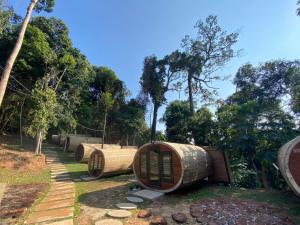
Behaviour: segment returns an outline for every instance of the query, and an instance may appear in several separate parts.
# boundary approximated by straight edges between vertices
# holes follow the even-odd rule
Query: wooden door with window
[[[153,146],[149,147],[149,151],[140,153],[140,174],[143,179],[146,180],[149,185],[149,187],[156,188],[160,188],[164,186],[169,184],[169,185],[173,183],[174,180],[173,175],[172,152],[170,151],[165,151],[160,149],[159,146]]]

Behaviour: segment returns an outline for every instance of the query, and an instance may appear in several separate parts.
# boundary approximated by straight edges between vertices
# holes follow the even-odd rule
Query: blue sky
[[[181,40],[186,34],[193,36],[196,32],[193,27],[197,20],[204,19],[211,14],[218,16],[221,27],[228,31],[240,31],[240,35],[236,49],[243,49],[243,55],[231,61],[220,73],[225,75],[234,74],[240,66],[248,62],[255,64],[274,59],[298,59],[300,55],[300,17],[296,17],[296,0],[105,0],[57,0],[53,13],[46,16],[54,16],[63,20],[69,28],[71,38],[75,47],[79,48],[88,58],[92,64],[100,66],[107,66],[113,69],[124,82],[134,97],[139,91],[139,78],[142,72],[143,57],[154,54],[161,57],[179,48]],[[234,92],[234,87],[230,80],[223,82],[217,82],[214,86],[218,86],[221,98],[225,98]],[[8,0],[9,4],[14,6],[21,15],[25,16],[25,7],[30,0]],[[175,92],[168,94],[169,101],[179,97]],[[160,117],[164,111],[163,106],[159,112]],[[158,129],[164,128],[163,124],[158,124]],[[187,96],[181,95],[180,99],[184,100]]]

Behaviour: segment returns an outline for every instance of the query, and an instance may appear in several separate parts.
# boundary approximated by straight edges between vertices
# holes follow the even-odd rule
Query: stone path
[[[5,183],[0,183],[0,204],[2,199],[2,198],[5,191],[6,185]]]
[[[34,211],[26,220],[26,224],[36,224],[59,225],[73,225],[73,214],[74,206],[75,190],[75,186],[70,177],[65,167],[60,161],[55,151],[45,151],[46,158],[46,162],[49,164],[51,172],[51,186],[49,191],[47,195],[40,204],[36,207]]]

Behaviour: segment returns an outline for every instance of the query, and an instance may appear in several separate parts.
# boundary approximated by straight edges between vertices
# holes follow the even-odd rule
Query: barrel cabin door
[[[294,148],[292,151],[290,155],[289,164],[289,168],[292,175],[295,181],[300,188],[300,141]]]
[[[148,185],[149,183],[149,187],[157,189],[158,188],[162,188],[167,185],[167,186],[173,183],[174,178],[173,177],[172,152],[170,151],[161,150],[160,147],[156,146],[149,146],[150,150],[144,153],[141,153],[140,157],[141,163],[140,162],[141,168],[141,175],[142,173],[145,180],[146,178]]]

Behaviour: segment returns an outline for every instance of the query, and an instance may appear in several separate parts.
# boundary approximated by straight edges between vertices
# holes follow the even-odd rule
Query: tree
[[[101,94],[100,103],[104,108],[104,121],[103,126],[102,145],[102,149],[104,146],[104,142],[106,134],[106,130],[107,116],[108,111],[112,108],[115,101],[114,100],[111,93],[107,92],[105,92]]]
[[[297,9],[297,15],[300,16],[300,1],[298,0],[297,4],[299,7]]]
[[[20,20],[20,16],[16,15],[13,9],[5,6],[2,0],[0,0],[0,38],[2,38],[12,29],[13,25],[17,24]]]
[[[279,184],[275,182],[279,179],[274,171],[272,163],[276,162],[278,148],[296,136],[297,132],[293,116],[289,114],[289,110],[284,111],[281,106],[283,97],[287,97],[291,92],[291,87],[295,84],[293,80],[295,75],[299,74],[298,65],[296,62],[279,61],[271,61],[255,67],[250,64],[246,64],[239,69],[234,80],[237,88],[235,93],[227,99],[225,103],[217,110],[217,124],[218,146],[222,149],[229,149],[230,156],[238,162],[238,164],[245,162],[248,170],[255,171],[253,178],[247,185],[260,185],[261,183],[267,188],[271,184],[274,188]]]
[[[7,61],[1,77],[0,84],[0,107],[1,107],[3,99],[6,89],[9,77],[14,64],[17,57],[21,48],[25,34],[27,27],[29,23],[32,12],[34,9],[38,12],[42,11],[43,10],[47,12],[51,11],[54,5],[54,0],[31,0],[29,5],[27,9],[27,12],[17,39],[14,47]]]
[[[204,107],[202,107],[194,113],[194,114],[191,118],[189,124],[189,129],[191,134],[193,134],[194,141],[195,145],[202,146],[211,146],[213,141],[213,140],[212,134],[214,126],[213,115],[208,108]]]
[[[121,106],[115,117],[120,131],[121,132],[120,136],[123,137],[125,136],[127,147],[129,144],[129,137],[131,137],[132,141],[132,145],[135,145],[135,141],[136,137],[140,135],[140,131],[141,127],[145,126],[145,110],[144,106],[139,103],[136,99],[132,99],[125,104]]]
[[[49,85],[49,81],[50,83],[49,77],[45,76],[46,77],[36,82],[35,89],[32,90],[32,104],[33,104],[32,108],[29,112],[29,117],[31,121],[30,125],[27,129],[27,133],[31,136],[36,138],[36,147],[35,154],[41,154],[41,149],[42,141],[46,136],[50,125],[53,124],[55,125],[57,121],[56,112],[57,105],[56,96],[55,90]]]
[[[224,78],[216,74],[220,69],[234,57],[239,54],[233,48],[233,46],[237,41],[239,33],[235,32],[229,34],[221,28],[218,24],[217,16],[210,15],[204,22],[200,20],[196,23],[195,27],[197,30],[197,37],[194,39],[187,35],[182,41],[182,46],[185,50],[184,55],[184,70],[186,71],[187,91],[189,98],[190,112],[193,116],[195,110],[194,103],[194,94],[201,94],[202,100],[210,100],[213,95],[216,94],[215,89],[210,86],[213,81],[217,80],[221,80]]]
[[[190,139],[189,131],[190,131],[189,127],[191,115],[189,109],[189,105],[188,101],[182,101],[176,100],[172,102],[167,106],[164,114],[162,120],[165,124],[166,128],[166,137],[168,141],[179,143],[189,143],[189,137]]]
[[[178,90],[178,83],[175,82],[179,79],[180,66],[178,64],[179,59],[177,58],[181,56],[176,52],[166,56],[162,59],[158,60],[156,56],[150,56],[145,58],[144,62],[143,73],[140,79],[140,83],[142,91],[146,96],[150,96],[152,102],[154,107],[153,110],[153,118],[151,132],[151,141],[155,141],[156,137],[156,131],[157,115],[159,107],[166,102],[165,94],[170,91]]]

